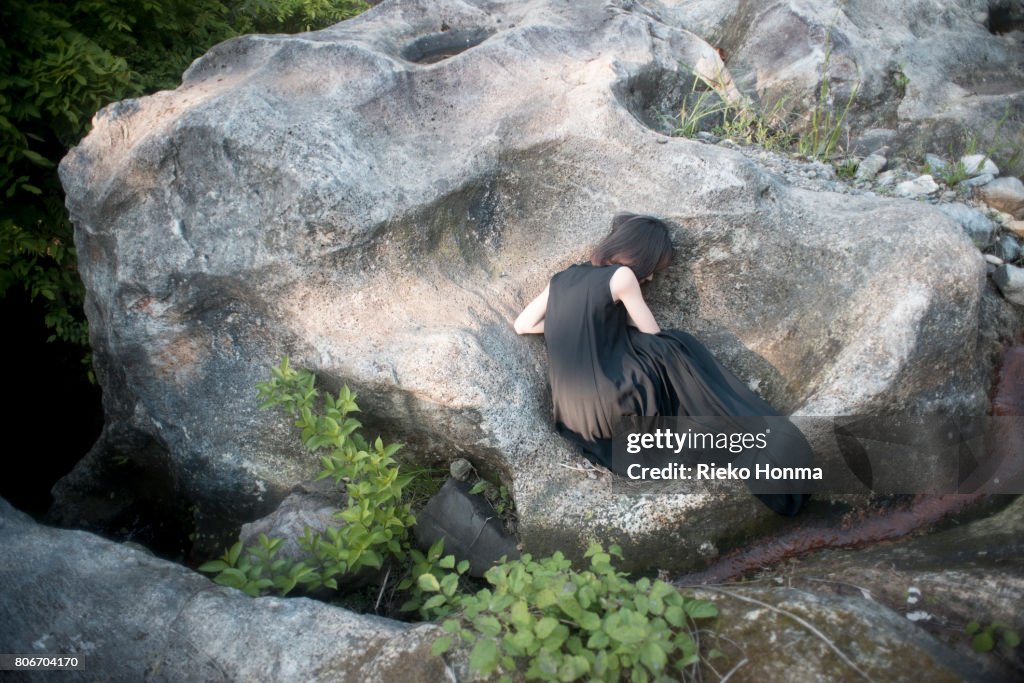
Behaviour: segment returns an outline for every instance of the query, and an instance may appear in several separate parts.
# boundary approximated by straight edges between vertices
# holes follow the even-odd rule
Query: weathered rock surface
[[[714,0],[673,0],[665,2],[685,26],[726,52],[726,64],[743,92],[754,93],[770,103],[784,96],[788,106],[802,113],[813,109],[826,59],[826,35],[829,39],[828,73],[833,104],[840,111],[855,89],[857,93],[848,117],[850,136],[864,154],[874,151],[880,128],[894,133],[885,142],[916,157],[934,149],[942,149],[962,133],[994,137],[999,120],[1007,118],[999,134],[1001,140],[1016,140],[1024,124],[1024,45],[1021,30],[1024,11],[1018,2],[1007,0],[860,0],[817,2]]]
[[[999,175],[1000,172],[998,167],[987,155],[981,154],[973,154],[961,157],[960,162],[970,177],[974,177],[986,175],[994,177]]]
[[[650,290],[649,300],[662,325],[690,330],[779,409],[821,416],[893,410],[985,412],[989,344],[979,342],[979,302],[985,283],[984,262],[963,232],[947,216],[915,202],[807,191],[790,187],[736,151],[656,133],[658,114],[672,111],[689,84],[679,62],[721,68],[713,48],[679,25],[675,15],[631,3],[473,2],[390,2],[328,30],[297,36],[250,36],[222,43],[192,65],[179,89],[113,105],[98,113],[93,131],[61,164],[85,286],[92,341],[109,424],[87,459],[56,487],[52,519],[79,525],[132,507],[140,481],[112,488],[102,471],[120,455],[169,482],[195,509],[198,554],[219,554],[225,539],[217,523],[245,522],[269,511],[298,482],[316,472],[316,458],[299,450],[285,416],[257,410],[253,386],[286,353],[335,389],[345,382],[357,391],[371,439],[378,431],[421,459],[467,456],[510,477],[526,551],[582,548],[588,536],[621,543],[632,566],[686,566],[700,561],[700,551],[780,522],[736,482],[693,486],[691,495],[648,497],[620,493],[605,476],[594,479],[560,465],[581,461],[551,430],[543,341],[516,337],[509,322],[555,270],[585,258],[619,209],[659,215],[674,223],[681,258]]]
[[[723,675],[732,670],[729,680],[754,683],[764,681],[804,681],[814,683],[861,680],[896,682],[919,681],[958,683],[965,681],[992,681],[964,658],[949,651],[945,645],[896,612],[863,599],[776,586],[745,586],[728,589],[696,589],[696,596],[715,601],[720,615],[716,629],[702,636],[703,640],[726,654],[713,664]]]
[[[1024,219],[1024,184],[1020,179],[1013,177],[1005,177],[996,179],[980,187],[976,191],[979,198],[993,208],[1011,214],[1017,219]]]
[[[957,223],[971,239],[979,249],[991,244],[995,229],[993,222],[980,211],[976,209],[957,202],[936,204],[937,208]]]
[[[41,525],[0,498],[0,542],[5,550],[0,563],[0,615],[0,649],[7,653],[78,654],[84,658],[84,670],[60,672],[60,679],[72,681],[361,681],[421,681],[429,683],[445,679],[445,663],[430,654],[430,646],[441,630],[432,624],[411,625],[359,614],[305,598],[250,597],[239,591],[217,585],[205,577],[183,567],[86,532],[57,529]],[[54,671],[23,673],[21,681],[53,681]]]
[[[1019,607],[1024,601],[1024,497],[1016,497],[1009,505],[995,515],[922,536],[860,549],[828,550],[778,566],[763,581],[769,585],[776,583],[818,595],[825,593],[844,596],[849,603],[860,602],[863,610],[891,610],[942,641],[958,660],[971,661],[976,673],[967,679],[1015,681],[1024,676],[1024,660],[1018,650],[984,655],[974,652],[963,628],[973,620],[985,625],[999,620],[1021,633],[1024,623]],[[887,675],[880,680],[904,680],[898,676]],[[843,633],[839,639],[846,642],[851,635]],[[932,680],[927,675],[919,680]]]
[[[1024,268],[1019,267],[1009,264],[1003,264],[998,266],[996,270],[992,275],[992,279],[1006,299],[1016,304],[1024,306]]]

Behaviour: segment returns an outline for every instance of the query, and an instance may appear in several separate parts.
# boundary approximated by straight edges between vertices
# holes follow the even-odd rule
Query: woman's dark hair
[[[648,276],[667,267],[675,256],[667,225],[657,218],[629,213],[620,213],[613,218],[611,231],[593,251],[591,257],[591,263],[596,266],[611,265],[615,264],[630,267],[639,281]]]

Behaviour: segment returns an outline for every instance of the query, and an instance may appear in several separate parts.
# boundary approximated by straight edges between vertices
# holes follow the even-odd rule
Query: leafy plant
[[[893,71],[892,76],[893,84],[900,96],[904,96],[910,81],[909,77],[904,72],[902,65],[898,65]]]
[[[442,556],[444,538],[439,538],[425,554],[415,549],[410,551],[414,565],[409,573],[398,585],[398,589],[409,591],[410,598],[399,608],[402,612],[416,611],[425,619],[436,619],[451,614],[459,604],[460,578],[470,569],[468,560],[457,561],[453,555]]]
[[[855,178],[857,169],[859,165],[857,161],[851,158],[845,160],[836,166],[837,175],[841,178],[850,179]]]
[[[970,173],[961,160],[954,163],[948,163],[944,168],[938,169],[935,173],[944,183],[950,187],[954,187],[970,177]]]
[[[741,142],[760,145],[767,148],[775,148],[787,145],[790,140],[782,115],[784,100],[779,101],[767,111],[746,100],[730,102],[719,95],[722,89],[719,79],[707,80],[695,74],[690,93],[681,106],[677,125],[672,133],[677,136],[692,137],[704,130]]]
[[[499,680],[511,680],[511,672],[524,670],[528,680],[561,681],[587,680],[617,681],[628,674],[633,681],[674,680],[701,660],[693,633],[697,622],[717,616],[717,608],[709,601],[686,598],[675,588],[659,580],[640,579],[634,582],[611,565],[612,555],[622,558],[619,547],[612,545],[607,552],[596,542],[586,552],[591,568],[576,572],[560,552],[536,561],[528,553],[518,560],[493,567],[484,575],[490,587],[459,599],[460,613],[441,624],[446,634],[435,641],[432,652],[442,655],[459,642],[470,648],[469,666],[480,675],[499,674]],[[439,605],[451,600],[438,589]]]
[[[347,495],[347,507],[334,515],[345,521],[344,526],[327,528],[323,534],[307,529],[297,544],[309,555],[299,570],[285,562],[272,559],[281,539],[274,539],[269,547],[246,550],[247,569],[236,566],[241,550],[200,566],[200,571],[217,572],[216,582],[235,587],[242,585],[259,590],[275,587],[285,594],[302,582],[312,589],[322,586],[337,590],[339,576],[355,574],[367,567],[381,568],[388,559],[405,560],[408,549],[408,530],[416,521],[402,495],[412,476],[402,475],[393,456],[400,444],[385,445],[379,437],[370,446],[357,430],[363,425],[349,415],[359,410],[354,395],[346,385],[336,396],[321,393],[315,386],[315,376],[306,369],[294,370],[285,356],[279,366],[272,368],[270,381],[257,383],[262,408],[282,407],[295,418],[304,444],[311,452],[328,451],[321,458],[322,468],[316,479],[331,477],[337,486],[343,482]],[[229,572],[230,567],[241,571],[246,580],[236,572]],[[285,570],[287,578],[280,577]]]
[[[822,76],[814,108],[810,111],[807,123],[799,136],[798,147],[799,153],[806,157],[817,160],[827,160],[832,158],[837,150],[844,128],[845,119],[859,91],[859,83],[854,85],[844,105],[836,108],[828,76],[828,68],[831,61],[831,29],[826,33],[824,49],[824,58],[821,70]]]
[[[1020,643],[1019,634],[1005,623],[1000,621],[995,621],[983,627],[978,621],[972,621],[965,626],[965,634],[970,637],[972,648],[977,652],[989,652],[997,648],[1007,651],[1015,649]]]
[[[514,502],[511,497],[506,486],[502,485],[496,485],[484,479],[480,479],[470,488],[470,494],[483,494],[491,504],[497,514],[500,516],[510,513],[514,510]]]

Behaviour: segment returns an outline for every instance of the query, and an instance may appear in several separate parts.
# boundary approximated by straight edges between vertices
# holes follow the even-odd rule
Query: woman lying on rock
[[[623,213],[614,218],[610,234],[593,250],[590,263],[576,264],[554,275],[545,289],[520,313],[513,326],[518,334],[543,333],[547,346],[555,425],[559,433],[580,447],[590,461],[624,475],[628,458],[612,457],[612,439],[625,416],[709,416],[740,418],[732,423],[733,437],[769,415],[774,434],[738,454],[735,461],[767,462],[773,465],[810,466],[812,454],[809,444],[796,428],[716,360],[694,336],[678,330],[661,330],[644,299],[641,286],[670,265],[675,253],[666,224],[657,218]],[[757,496],[776,513],[791,515],[798,513],[808,496],[781,485]]]

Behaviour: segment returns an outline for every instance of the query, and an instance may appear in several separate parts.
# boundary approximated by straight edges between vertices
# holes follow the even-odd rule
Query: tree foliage
[[[20,283],[34,300],[43,300],[45,320],[54,337],[85,345],[88,337],[81,309],[84,291],[78,276],[71,229],[56,169],[60,158],[87,133],[93,113],[110,102],[176,86],[188,65],[213,45],[234,36],[254,32],[295,32],[325,27],[364,11],[368,6],[360,0],[83,0],[68,2],[9,0],[0,4],[0,21],[5,26],[0,46],[0,188],[4,200],[0,213],[0,297]]]

